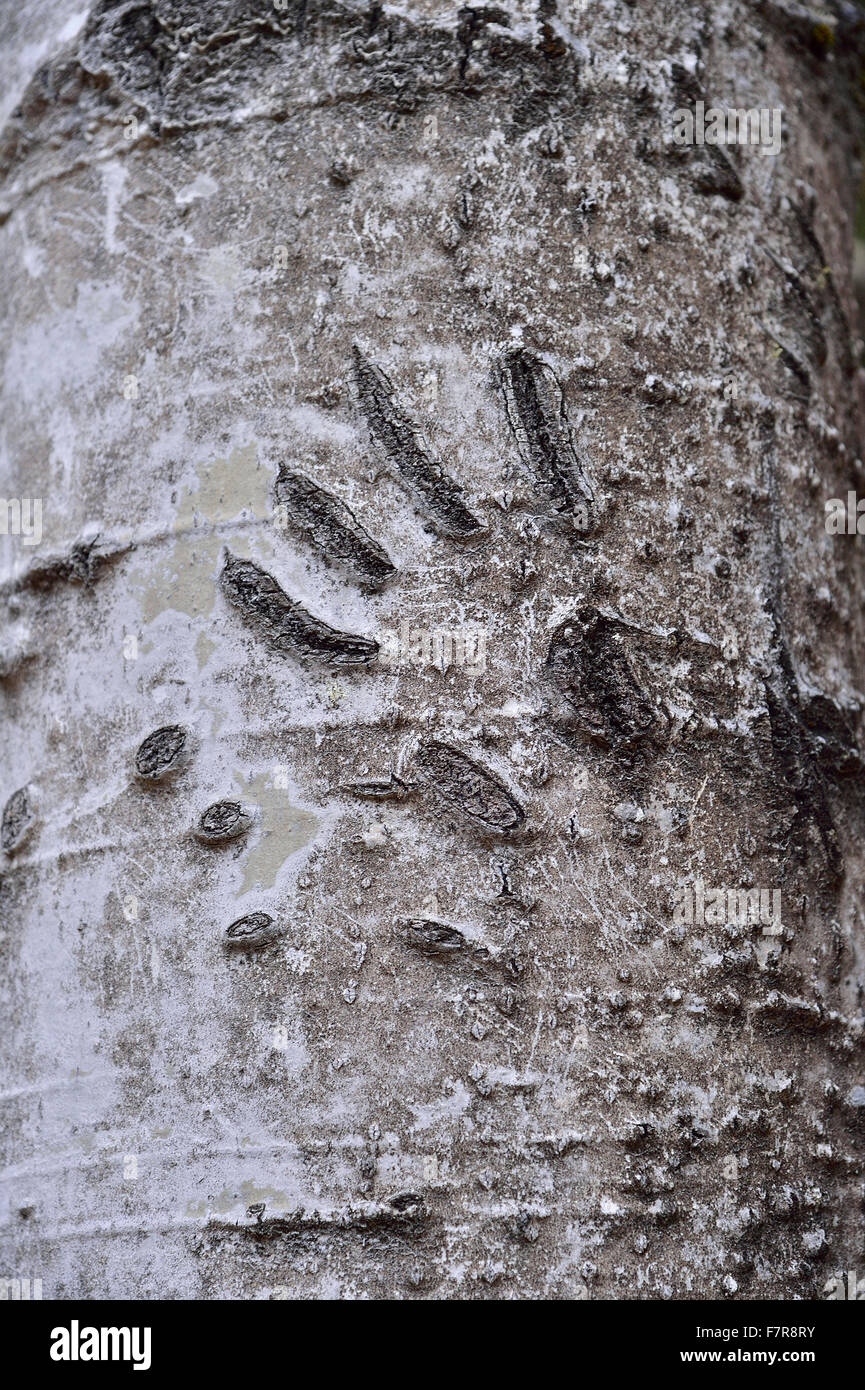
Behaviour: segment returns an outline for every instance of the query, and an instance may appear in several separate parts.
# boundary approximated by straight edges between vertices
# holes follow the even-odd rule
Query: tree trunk
[[[5,383],[3,492],[23,505],[19,532],[4,541],[2,939],[5,1162],[1,1273],[42,1279],[44,1297],[487,1299],[824,1297],[841,1271],[865,1271],[862,1230],[863,1050],[862,547],[853,535],[826,532],[824,503],[862,489],[863,383],[851,275],[862,19],[850,3],[817,15],[798,3],[508,3],[460,10],[421,0],[395,7],[320,0],[102,0],[89,15],[25,0],[4,60],[14,99],[0,147]],[[784,112],[780,147],[675,143],[675,120],[699,104]]]

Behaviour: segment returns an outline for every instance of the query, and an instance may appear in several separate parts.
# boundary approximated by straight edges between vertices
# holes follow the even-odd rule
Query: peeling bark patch
[[[396,573],[396,568],[384,550],[367,532],[343,502],[301,474],[284,466],[280,469],[275,486],[275,498],[278,505],[285,509],[286,517],[302,531],[316,550],[327,559],[341,564],[365,584],[379,585]]]
[[[12,853],[22,844],[34,823],[35,817],[26,786],[17,790],[6,802],[0,827],[0,847],[7,853]]]
[[[483,524],[467,509],[460,487],[448,474],[417,426],[404,412],[397,402],[392,384],[381,370],[363,356],[359,349],[354,347],[354,373],[359,402],[371,433],[382,447],[404,483],[430,514],[438,530],[452,539],[464,539],[474,536],[483,530]]]
[[[228,926],[224,935],[223,944],[227,950],[238,951],[253,951],[259,949],[273,941],[279,934],[279,926],[269,914],[262,912],[256,912],[236,920]]]
[[[632,747],[652,740],[658,730],[659,716],[648,695],[638,682],[616,623],[593,608],[586,608],[559,627],[552,636],[547,659],[547,668],[554,683],[573,711],[580,729],[592,739],[612,747]]]
[[[580,530],[587,531],[593,528],[594,491],[576,449],[560,385],[551,368],[539,358],[525,349],[519,348],[507,353],[501,363],[501,380],[508,420],[524,462],[532,471],[542,492],[548,496],[557,512],[570,514]]]
[[[158,780],[177,770],[183,761],[187,749],[188,737],[185,729],[177,725],[162,727],[154,731],[144,739],[137,751],[135,760],[136,770],[139,776],[147,780]]]
[[[420,745],[416,755],[417,766],[423,777],[444,799],[457,806],[470,818],[488,828],[503,832],[519,829],[525,821],[525,812],[507,789],[492,773],[475,762],[467,755],[445,743],[434,740]]]
[[[404,939],[407,945],[427,956],[442,956],[464,951],[466,944],[465,938],[460,931],[444,923],[423,919],[410,919],[405,924],[403,930]]]
[[[239,559],[228,552],[221,575],[221,585],[226,596],[258,630],[274,649],[285,654],[325,661],[335,665],[369,664],[377,658],[379,647],[375,641],[339,631],[313,616],[284,592],[275,579],[253,562]]]
[[[202,813],[195,831],[196,837],[205,844],[219,844],[236,838],[246,833],[253,823],[253,815],[238,802],[221,801],[212,804]]]

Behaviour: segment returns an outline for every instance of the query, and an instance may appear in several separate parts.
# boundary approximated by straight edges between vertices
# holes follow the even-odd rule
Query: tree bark
[[[15,98],[0,144],[4,342],[4,493],[42,501],[42,543],[8,537],[4,575],[2,939],[5,1175],[1,1273],[42,1278],[45,1297],[485,1299],[821,1298],[839,1271],[865,1271],[863,1244],[862,547],[855,536],[826,533],[824,502],[863,489],[863,375],[851,275],[863,43],[859,8],[781,3],[505,3],[493,6],[103,0],[85,16],[27,1],[4,60]],[[781,149],[675,145],[673,113],[697,104],[784,111]],[[781,915],[745,921],[727,894],[780,892]]]

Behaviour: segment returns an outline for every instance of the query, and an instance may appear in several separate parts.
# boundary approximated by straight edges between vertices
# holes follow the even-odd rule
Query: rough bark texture
[[[422,0],[391,6],[264,0],[104,0],[87,15],[23,3],[7,62],[17,88],[0,147],[5,387],[2,492],[45,499],[43,545],[12,547],[3,582],[4,827],[1,888],[4,1069],[2,1275],[42,1277],[45,1296],[436,1299],[816,1297],[835,1270],[865,1269],[863,1246],[862,549],[858,539],[824,534],[823,501],[864,487],[862,395],[850,276],[862,30],[853,5],[816,15],[797,3],[519,3],[457,9]],[[672,110],[698,101],[784,109],[782,153],[673,147]],[[379,639],[405,622],[422,629],[478,624],[489,632],[486,671],[383,666]],[[694,883],[782,889],[783,931],[674,921],[676,888]]]

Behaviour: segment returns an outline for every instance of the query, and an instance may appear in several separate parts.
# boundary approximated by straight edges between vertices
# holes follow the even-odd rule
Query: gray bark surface
[[[0,1275],[42,1278],[45,1297],[440,1299],[815,1298],[836,1271],[864,1270],[862,556],[857,538],[825,534],[824,501],[863,488],[863,373],[851,273],[864,42],[856,6],[539,1],[460,9],[424,0],[397,5],[103,0],[86,14],[29,0],[8,17],[8,116],[0,140],[0,282],[5,311],[0,492],[43,501],[43,542],[3,541],[1,950],[4,1011]],[[673,110],[697,102],[784,110],[782,151],[674,147]],[[695,884],[782,891],[783,928],[676,921],[676,890]],[[385,642],[400,629],[483,629],[485,670],[385,662]]]

